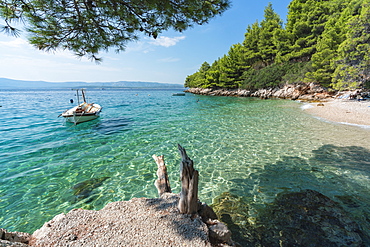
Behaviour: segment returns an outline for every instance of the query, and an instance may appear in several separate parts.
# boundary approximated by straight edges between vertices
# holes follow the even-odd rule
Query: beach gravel
[[[366,126],[370,126],[370,100],[364,101],[348,100],[336,99],[333,100],[328,100],[327,102],[315,103],[310,104],[312,107],[306,109],[307,112],[315,116],[334,122]]]
[[[141,198],[135,198],[129,201],[112,202],[108,204],[102,209],[98,211],[78,209],[73,210],[66,214],[60,214],[56,216],[42,227],[34,232],[29,245],[34,246],[212,246],[209,240],[209,234],[207,226],[199,217],[192,218],[190,215],[180,214],[177,207],[179,196],[175,194],[167,193],[158,198],[153,199]]]

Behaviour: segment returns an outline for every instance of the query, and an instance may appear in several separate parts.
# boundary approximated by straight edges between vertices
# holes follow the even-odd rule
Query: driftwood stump
[[[155,181],[155,185],[158,191],[159,196],[160,196],[164,193],[171,193],[170,183],[168,178],[167,169],[164,161],[164,157],[163,155],[159,156],[153,155],[153,159],[156,161],[158,168],[157,173],[158,179]]]
[[[198,183],[199,175],[198,171],[194,169],[193,165],[193,161],[187,156],[185,149],[178,144],[178,148],[182,159],[180,166],[180,171],[181,185],[182,183],[181,189],[180,198],[178,207],[181,213],[188,214],[193,214],[197,213],[199,209],[198,198]]]
[[[199,175],[198,171],[194,169],[192,160],[187,155],[185,149],[178,144],[178,148],[182,159],[180,166],[181,190],[178,208],[181,214],[199,215],[204,223],[206,223],[209,230],[209,235],[211,243],[215,245],[222,243],[226,243],[232,246],[234,245],[231,239],[231,233],[225,224],[217,220],[217,216],[211,207],[204,203],[202,204],[198,199],[198,183]],[[163,155],[159,156],[153,155],[152,157],[156,161],[158,168],[157,173],[158,179],[154,182],[160,196],[164,193],[171,191]]]

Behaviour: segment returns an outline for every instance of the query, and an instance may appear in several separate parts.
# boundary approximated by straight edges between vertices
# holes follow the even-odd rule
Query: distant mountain
[[[60,82],[60,83],[40,81],[30,81],[16,80],[4,78],[0,78],[0,89],[54,89],[61,88],[59,89],[66,88],[184,88],[184,86],[180,84],[174,84],[151,82],[129,81],[107,82],[90,82],[92,83],[84,82]]]

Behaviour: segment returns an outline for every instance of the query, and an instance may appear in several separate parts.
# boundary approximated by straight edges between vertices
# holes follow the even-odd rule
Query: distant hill
[[[4,78],[0,78],[0,89],[56,89],[61,88],[59,89],[66,88],[184,88],[184,86],[180,84],[174,84],[151,82],[129,81],[107,82],[90,82],[92,83],[84,82],[60,82],[60,83],[40,81],[30,81],[16,80]]]

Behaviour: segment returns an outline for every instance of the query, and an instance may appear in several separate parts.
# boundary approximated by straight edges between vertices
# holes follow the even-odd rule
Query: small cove
[[[63,122],[58,116],[61,112],[70,107],[69,99],[74,98],[72,90],[0,91],[2,121],[0,125],[1,136],[0,141],[0,227],[13,231],[32,232],[55,215],[75,208],[100,209],[109,202],[130,199],[134,197],[158,197],[154,185],[156,166],[151,156],[155,154],[165,156],[172,188],[175,193],[179,192],[179,166],[180,158],[176,146],[178,142],[186,149],[200,173],[199,196],[201,201],[211,204],[215,198],[226,192],[241,198],[250,205],[249,216],[257,213],[259,208],[273,201],[277,194],[286,191],[298,191],[304,189],[314,189],[338,202],[354,216],[365,231],[370,232],[369,188],[370,162],[369,130],[358,127],[321,121],[303,112],[300,103],[286,100],[262,100],[250,98],[214,97],[188,94],[184,97],[172,97],[172,90],[88,90],[88,97],[103,106],[103,111],[100,119],[74,126]],[[75,188],[80,188],[82,182],[85,188],[81,194]],[[342,198],[350,198],[351,204]]]

